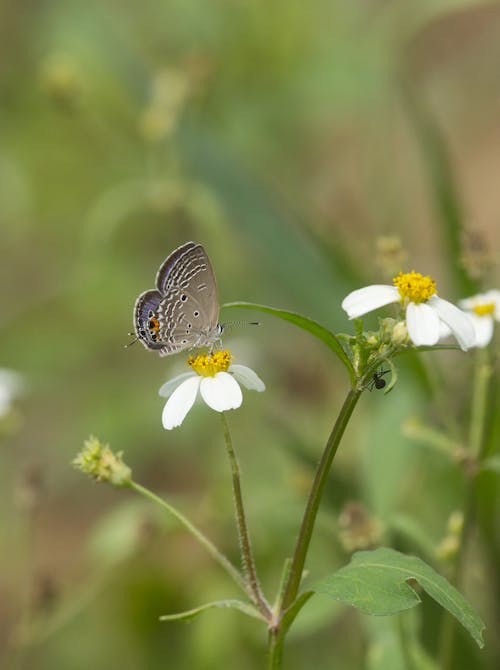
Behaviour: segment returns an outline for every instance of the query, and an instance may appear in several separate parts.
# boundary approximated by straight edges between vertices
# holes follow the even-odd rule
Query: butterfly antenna
[[[220,324],[223,331],[227,328],[239,327],[244,326],[252,325],[253,326],[259,326],[262,324],[259,322],[255,321],[249,322],[251,321],[228,321],[230,322],[225,322],[221,324]]]
[[[134,334],[136,333],[129,332],[128,335],[130,336],[134,336],[134,339],[130,342],[124,345],[124,348],[128,348],[137,342],[140,339]]]

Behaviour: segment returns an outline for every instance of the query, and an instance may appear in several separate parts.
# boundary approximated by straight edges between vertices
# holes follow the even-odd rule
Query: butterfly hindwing
[[[159,350],[163,347],[160,341],[160,324],[158,318],[158,312],[161,300],[161,294],[156,290],[152,289],[144,292],[137,298],[134,308],[134,323],[136,336],[143,344],[147,348]]]

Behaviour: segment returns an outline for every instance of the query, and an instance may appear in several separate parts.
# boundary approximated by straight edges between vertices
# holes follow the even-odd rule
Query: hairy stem
[[[271,615],[271,609],[262,592],[256,569],[255,563],[251,546],[250,539],[242,495],[240,472],[238,462],[232,445],[232,441],[225,413],[221,412],[221,418],[222,422],[226,448],[231,468],[233,492],[236,516],[237,527],[242,561],[247,578],[251,598],[254,603],[269,622]]]

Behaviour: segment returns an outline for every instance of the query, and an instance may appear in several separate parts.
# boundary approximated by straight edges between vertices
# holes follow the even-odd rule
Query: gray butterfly
[[[187,242],[173,251],[160,266],[156,278],[156,288],[144,292],[137,298],[134,308],[134,323],[136,336],[146,348],[159,351],[161,356],[173,354],[186,349],[205,346],[212,347],[219,342],[223,327],[218,321],[219,308],[215,276],[207,255],[202,245],[191,242]]]

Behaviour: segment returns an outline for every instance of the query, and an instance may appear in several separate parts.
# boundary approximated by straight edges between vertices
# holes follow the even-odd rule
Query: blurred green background
[[[129,493],[95,485],[71,468],[71,461],[90,432],[123,452],[137,479],[178,505],[238,562],[229,474],[218,417],[203,406],[195,407],[180,430],[163,431],[159,385],[184,367],[184,357],[161,359],[138,345],[126,350],[135,296],[152,285],[158,265],[171,250],[190,238],[205,244],[217,274],[221,301],[252,300],[302,312],[341,332],[351,330],[339,303],[350,289],[390,280],[390,261],[399,259],[398,237],[407,254],[402,268],[432,274],[443,296],[455,301],[480,287],[498,287],[500,136],[500,4],[450,0],[264,1],[250,0],[99,2],[6,0],[0,8],[0,250],[1,333],[0,366],[22,375],[21,392],[0,419],[0,665],[41,670],[104,668],[204,670],[265,668],[265,629],[231,610],[206,613],[191,623],[159,623],[158,616],[237,594],[224,573],[177,525]],[[426,374],[418,360],[401,360],[400,381],[392,394],[366,393],[341,446],[319,520],[308,564],[312,578],[323,576],[344,564],[365,539],[419,554],[446,575],[447,564],[435,558],[451,513],[463,508],[464,480],[460,470],[445,457],[410,440],[400,426],[412,415],[437,423],[455,415],[459,432],[466,420],[473,356],[452,352],[422,356],[443,377],[444,395],[431,403]],[[322,345],[284,322],[261,316],[262,327],[233,329],[225,339],[239,362],[253,366],[267,384],[266,394],[247,394],[242,410],[228,415],[243,473],[243,485],[258,566],[269,597],[277,586],[283,559],[291,553],[310,479],[349,382],[344,371]],[[319,596],[308,604],[292,629],[285,657],[285,668],[403,669],[396,618],[370,619]],[[464,591],[488,625],[486,649],[482,652],[459,630],[459,668],[497,668],[500,664],[499,495],[495,475],[480,475],[479,531],[468,559]],[[402,619],[405,626],[420,633],[419,668],[429,668],[439,646],[441,612],[425,597],[423,606]],[[30,631],[17,666],[11,648],[27,625]],[[489,450],[497,448],[499,428],[493,419]],[[222,320],[241,318],[235,311],[224,310]]]

